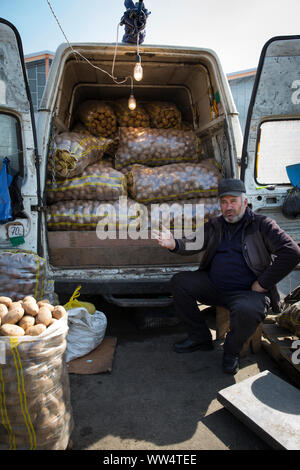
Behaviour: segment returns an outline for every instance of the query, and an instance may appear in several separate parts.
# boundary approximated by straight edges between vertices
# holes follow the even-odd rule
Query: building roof
[[[24,55],[25,62],[28,62],[42,59],[46,57],[54,58],[54,53],[51,51],[45,50],[43,51],[37,52],[30,54]]]
[[[257,68],[252,68],[250,69],[244,70],[230,73],[228,74],[227,75],[228,80],[231,80],[239,78],[243,78],[248,76],[252,76],[256,74]]]

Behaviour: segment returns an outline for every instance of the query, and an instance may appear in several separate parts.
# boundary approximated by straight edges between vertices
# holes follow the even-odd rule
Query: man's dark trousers
[[[180,272],[174,275],[171,280],[171,287],[177,314],[187,326],[188,334],[191,339],[195,341],[206,341],[212,339],[210,330],[207,325],[203,314],[198,307],[197,301],[205,305],[212,306],[223,306],[229,309],[230,313],[230,330],[227,334],[224,344],[224,353],[239,354],[244,344],[255,331],[260,322],[264,320],[270,301],[268,295],[249,290],[226,291],[217,289],[216,286],[210,281],[207,271],[194,271]]]

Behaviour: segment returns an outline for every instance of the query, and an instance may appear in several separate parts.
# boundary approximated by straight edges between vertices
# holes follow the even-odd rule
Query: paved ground
[[[215,350],[207,352],[195,352],[191,354],[178,354],[172,351],[172,343],[185,337],[183,325],[149,330],[139,330],[134,321],[133,311],[117,308],[90,297],[99,309],[107,315],[108,323],[107,335],[117,336],[117,344],[112,373],[96,375],[70,375],[72,405],[75,425],[72,437],[74,449],[97,450],[223,450],[270,449],[264,442],[226,410],[216,399],[218,391],[257,373],[267,369],[286,379],[275,363],[263,349],[256,355],[250,354],[241,360],[241,369],[234,377],[224,374],[221,369],[222,345],[221,341],[215,341]],[[298,274],[282,284],[285,293],[300,283]],[[211,311],[207,316],[213,335],[215,334],[215,318]]]

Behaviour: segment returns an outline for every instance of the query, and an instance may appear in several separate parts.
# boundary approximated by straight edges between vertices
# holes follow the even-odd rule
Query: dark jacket
[[[276,313],[280,312],[280,297],[276,285],[280,281],[292,271],[300,261],[300,248],[287,233],[280,228],[274,220],[263,215],[252,212],[248,207],[247,209],[248,213],[247,222],[244,224],[242,238],[242,252],[246,262],[249,267],[255,274],[260,285],[269,291],[272,309]],[[211,219],[204,224],[204,242],[201,249],[193,250],[186,250],[186,243],[192,240],[184,238],[176,241],[176,247],[174,251],[178,254],[191,255],[203,251],[203,256],[200,263],[199,270],[208,270],[212,259],[222,238],[224,227],[222,215]]]

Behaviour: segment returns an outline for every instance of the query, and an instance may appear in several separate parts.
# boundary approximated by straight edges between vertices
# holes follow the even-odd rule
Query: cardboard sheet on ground
[[[101,344],[88,354],[79,358],[75,359],[71,361],[67,364],[68,372],[76,374],[97,374],[107,372],[111,372],[112,368],[117,338],[113,337],[105,337],[101,343]]]

